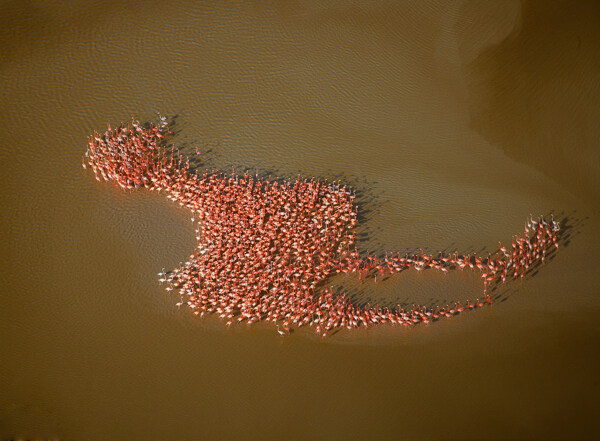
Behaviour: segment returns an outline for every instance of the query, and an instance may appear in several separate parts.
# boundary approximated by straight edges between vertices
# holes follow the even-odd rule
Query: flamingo
[[[192,211],[192,224],[199,218],[196,234],[198,245],[189,260],[167,276],[164,269],[158,274],[160,283],[169,282],[166,291],[176,289],[189,299],[187,303],[197,316],[216,311],[231,326],[233,316],[239,313],[238,322],[246,319],[249,324],[264,319],[271,321],[284,320],[283,330],[276,326],[281,336],[290,332],[290,324],[316,326],[317,333],[324,336],[337,327],[355,328],[360,321],[366,326],[391,322],[409,326],[421,322],[427,323],[441,314],[420,307],[407,314],[369,306],[354,311],[352,303],[342,295],[336,297],[327,283],[329,275],[340,273],[358,274],[359,281],[373,274],[375,282],[385,275],[414,266],[418,272],[431,267],[448,273],[447,262],[462,270],[466,266],[481,269],[485,302],[493,303],[487,294],[488,286],[499,272],[504,283],[509,268],[522,277],[534,261],[544,260],[548,246],[558,246],[556,235],[559,227],[553,217],[550,222],[528,220],[524,235],[513,236],[511,253],[499,243],[499,252],[485,261],[475,254],[473,263],[470,255],[459,258],[458,253],[445,257],[442,251],[438,260],[420,250],[420,255],[403,258],[386,255],[384,261],[368,253],[363,260],[354,247],[357,209],[353,205],[354,193],[337,182],[309,180],[282,181],[278,178],[231,174],[205,171],[204,176],[190,170],[190,163],[173,146],[169,155],[161,140],[168,132],[166,118],[159,115],[160,123],[146,129],[133,120],[131,126],[109,127],[104,135],[95,134],[88,139],[88,149],[81,163],[86,168],[86,158],[97,180],[113,181],[126,191],[142,188],[164,192],[169,199]],[[449,317],[466,309],[458,302],[453,309],[447,305],[442,314]],[[323,281],[326,286],[319,295],[314,290]],[[469,309],[482,305],[478,298],[477,304],[466,303]]]

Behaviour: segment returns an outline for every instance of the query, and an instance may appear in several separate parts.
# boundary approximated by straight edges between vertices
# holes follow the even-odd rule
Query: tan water
[[[262,2],[257,4],[166,2],[6,2],[1,3],[0,54],[2,253],[0,312],[0,439],[56,437],[64,440],[269,439],[446,440],[471,439],[598,439],[599,349],[600,275],[594,259],[600,249],[600,125],[597,118],[600,100],[600,8],[592,2]],[[323,340],[299,332],[283,339],[268,326],[226,328],[220,320],[192,318],[158,283],[156,273],[186,259],[195,244],[188,214],[160,195],[143,192],[125,193],[98,181],[80,165],[89,132],[136,116],[144,122],[156,118],[156,111],[175,119],[175,144],[204,151],[205,167],[335,179],[351,184],[361,195],[361,250],[488,251],[522,230],[526,216],[555,213],[566,225],[560,251],[534,275],[496,290],[496,305],[427,326],[346,331]],[[443,274],[406,272],[377,285],[339,279],[365,300],[394,299],[407,303],[440,302],[471,299],[480,292],[479,281],[465,273]]]

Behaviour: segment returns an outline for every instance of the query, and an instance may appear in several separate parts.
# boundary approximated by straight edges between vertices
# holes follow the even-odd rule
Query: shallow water
[[[382,2],[194,5],[185,2],[98,2],[71,4],[4,2],[0,7],[8,25],[0,29],[1,174],[2,252],[0,311],[0,436],[89,440],[128,439],[594,439],[600,437],[593,418],[598,412],[600,278],[593,259],[600,246],[600,127],[596,120],[600,95],[598,7],[588,2]],[[558,253],[533,276],[498,288],[496,305],[427,326],[345,331],[323,340],[301,331],[283,339],[268,326],[226,328],[220,320],[194,318],[160,287],[155,274],[186,259],[195,244],[188,214],[160,195],[144,192],[125,193],[97,181],[80,164],[88,133],[130,118],[153,120],[158,112],[175,119],[174,144],[203,151],[204,168],[343,180],[360,192],[361,250],[484,252],[522,230],[526,216],[554,213],[569,227]],[[464,273],[408,272],[376,284],[344,280],[363,300],[394,299],[408,303],[463,301],[478,295],[478,281]]]

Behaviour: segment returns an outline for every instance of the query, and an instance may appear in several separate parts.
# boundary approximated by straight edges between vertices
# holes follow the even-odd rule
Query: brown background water
[[[56,437],[76,440],[253,439],[598,439],[599,350],[600,276],[595,259],[600,249],[600,25],[600,8],[593,2],[276,2],[207,4],[183,2],[4,2],[0,6],[5,25],[0,29],[0,156],[1,162],[0,437]],[[188,214],[160,195],[142,191],[128,194],[96,181],[80,164],[89,132],[134,117],[147,122],[158,112],[176,119],[176,145],[204,150],[206,167],[344,180],[363,194],[360,248],[366,250],[488,251],[522,230],[527,215],[556,213],[570,228],[559,252],[535,275],[496,290],[496,305],[430,326],[343,332],[323,341],[299,332],[283,339],[269,327],[226,327],[216,319],[198,320],[174,306],[177,300],[158,285],[156,273],[184,261],[195,245]],[[363,299],[396,298],[405,303],[472,299],[481,289],[476,277],[463,273],[444,275],[430,272],[401,274],[375,286],[340,280],[358,290]]]

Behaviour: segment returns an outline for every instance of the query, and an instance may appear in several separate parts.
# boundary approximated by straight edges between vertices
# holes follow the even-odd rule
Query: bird
[[[355,193],[338,182],[330,183],[315,178],[287,180],[269,176],[213,172],[198,173],[190,168],[190,162],[173,147],[168,150],[161,139],[169,133],[167,119],[159,114],[159,124],[140,125],[137,121],[112,129],[109,124],[104,135],[93,132],[81,165],[87,170],[86,161],[98,181],[111,181],[128,193],[143,188],[160,192],[191,212],[196,234],[197,245],[189,259],[167,275],[164,268],[158,274],[160,284],[167,282],[166,291],[178,290],[180,296],[187,295],[187,303],[197,316],[215,312],[230,325],[234,316],[250,324],[263,319],[271,322],[284,321],[283,327],[276,326],[281,337],[290,333],[290,325],[310,324],[317,333],[326,336],[333,328],[364,326],[397,322],[407,326],[428,321],[442,314],[449,317],[484,303],[448,306],[435,314],[420,307],[408,313],[368,305],[360,308],[343,293],[337,294],[328,284],[330,275],[342,273],[363,279],[373,277],[377,283],[387,274],[413,267],[419,272],[432,267],[445,273],[458,268],[477,268],[482,271],[484,302],[493,303],[487,293],[488,285],[496,280],[505,280],[508,268],[521,278],[536,261],[543,261],[549,246],[558,246],[559,225],[552,217],[551,222],[527,220],[524,233],[514,236],[510,253],[501,243],[494,259],[488,256],[487,262],[475,255],[445,257],[442,251],[438,260],[420,248],[420,254],[389,259],[387,252],[384,260],[370,253],[362,257],[355,246],[358,209],[354,203]]]

